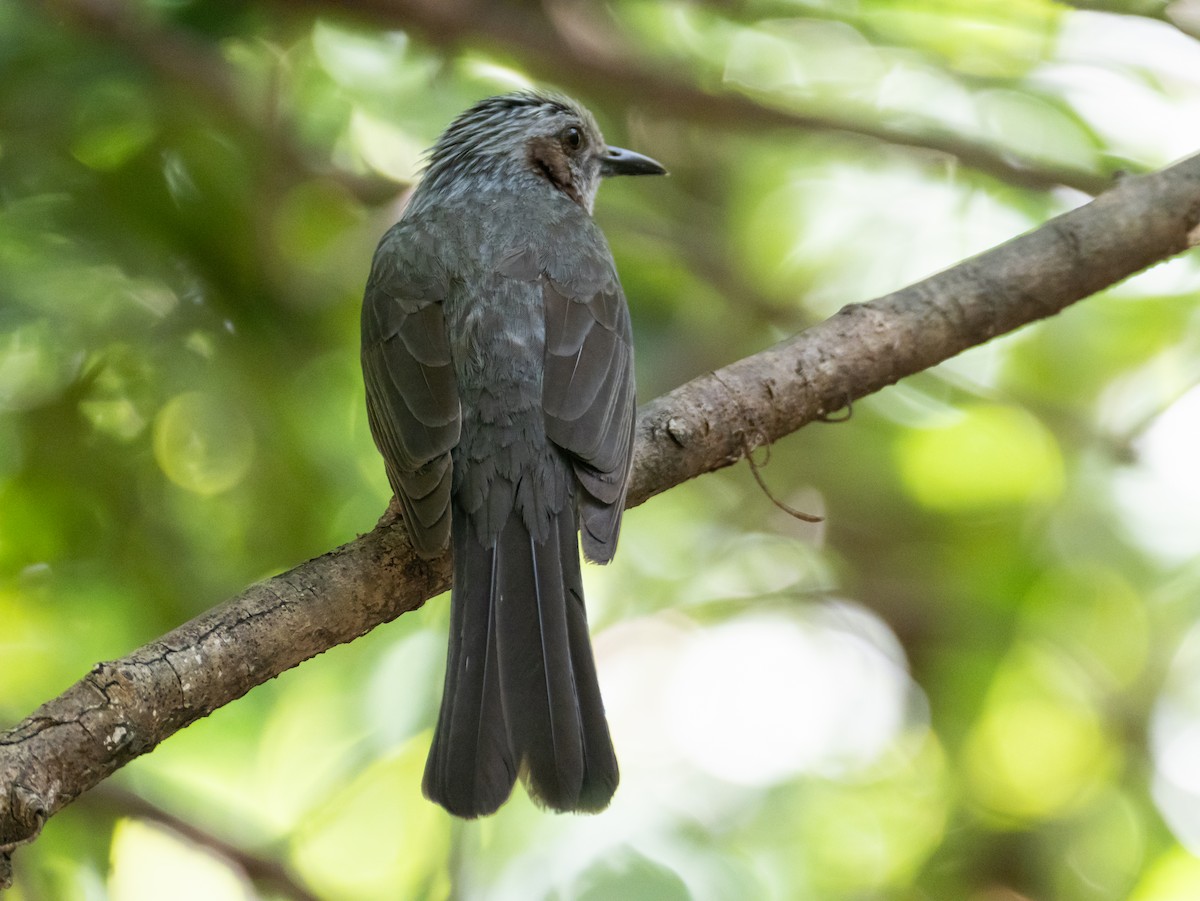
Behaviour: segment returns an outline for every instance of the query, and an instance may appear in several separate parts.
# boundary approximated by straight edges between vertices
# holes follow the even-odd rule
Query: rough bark
[[[850,306],[820,325],[651,401],[640,413],[631,506],[686,480],[734,463],[751,448],[775,440],[855,400],[1005,332],[1050,315],[1200,241],[1200,155],[1149,176],[1125,179],[1094,201],[1035,230],[914,285],[868,303]],[[448,560],[425,562],[414,556],[401,526],[387,516],[370,534],[263,582],[120,660],[98,664],[83,679],[0,736],[0,887],[8,882],[12,849],[35,838],[48,817],[130,761],[185,726],[298,663],[417,607],[450,585]]]

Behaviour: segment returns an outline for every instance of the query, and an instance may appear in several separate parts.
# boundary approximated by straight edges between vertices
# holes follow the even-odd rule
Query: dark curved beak
[[[602,156],[601,161],[600,173],[602,177],[607,177],[621,175],[664,175],[668,172],[662,165],[653,159],[630,150],[609,146]]]

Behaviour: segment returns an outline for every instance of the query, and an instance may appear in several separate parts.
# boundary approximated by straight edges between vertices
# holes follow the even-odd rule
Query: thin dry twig
[[[760,471],[760,465],[755,461],[753,449],[747,441],[745,445],[745,455],[754,479],[765,496],[778,508],[790,516],[798,520],[811,523],[824,522],[824,517],[818,515],[806,513],[790,506],[776,496],[766,484]],[[766,465],[769,461],[770,455],[770,445],[765,446],[767,458],[762,465]]]
[[[741,439],[743,453],[749,465],[752,474],[761,491],[778,509],[799,520],[812,523],[823,522],[823,517],[799,511],[779,499],[766,484],[761,474],[759,465],[753,455],[756,447],[765,446],[766,458],[764,466],[770,461],[770,446],[761,432],[756,430],[753,432],[755,441],[751,442],[746,429],[742,428],[737,433]],[[719,373],[713,372],[710,376],[724,388],[742,413],[745,422],[750,423],[751,419],[742,406],[740,400],[722,379]]]

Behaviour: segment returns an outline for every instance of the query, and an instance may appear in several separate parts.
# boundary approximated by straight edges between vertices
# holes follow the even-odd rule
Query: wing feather
[[[636,410],[631,327],[628,309],[609,257],[610,279],[603,285],[586,284],[587,292],[573,291],[562,279],[543,278],[543,291],[546,331],[543,407],[548,438],[570,454],[577,479],[584,490],[580,500],[584,552],[589,559],[607,563],[614,553],[632,463],[633,431]]]
[[[369,426],[383,458],[390,483],[398,499],[415,549],[424,556],[433,556],[444,550],[449,538],[449,506],[452,475],[450,451],[459,441],[461,421],[456,379],[441,303],[444,295],[437,278],[421,267],[427,258],[418,235],[411,235],[403,220],[381,240],[365,292],[362,322],[362,357]]]

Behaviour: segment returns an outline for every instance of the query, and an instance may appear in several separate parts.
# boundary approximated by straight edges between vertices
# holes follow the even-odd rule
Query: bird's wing
[[[384,460],[389,481],[399,501],[414,548],[424,556],[434,556],[447,546],[450,528],[451,450],[460,438],[460,410],[454,370],[443,313],[444,280],[429,268],[438,253],[425,232],[402,221],[384,236],[376,253],[365,293],[362,320],[362,358],[369,425]]]
[[[584,552],[588,559],[606,563],[614,554],[631,468],[636,407],[630,315],[607,244],[596,228],[579,256],[567,265],[561,260],[546,271],[542,282],[545,319],[545,370],[543,388],[543,404],[547,436],[571,455],[575,473],[584,491],[580,498],[581,528]]]

